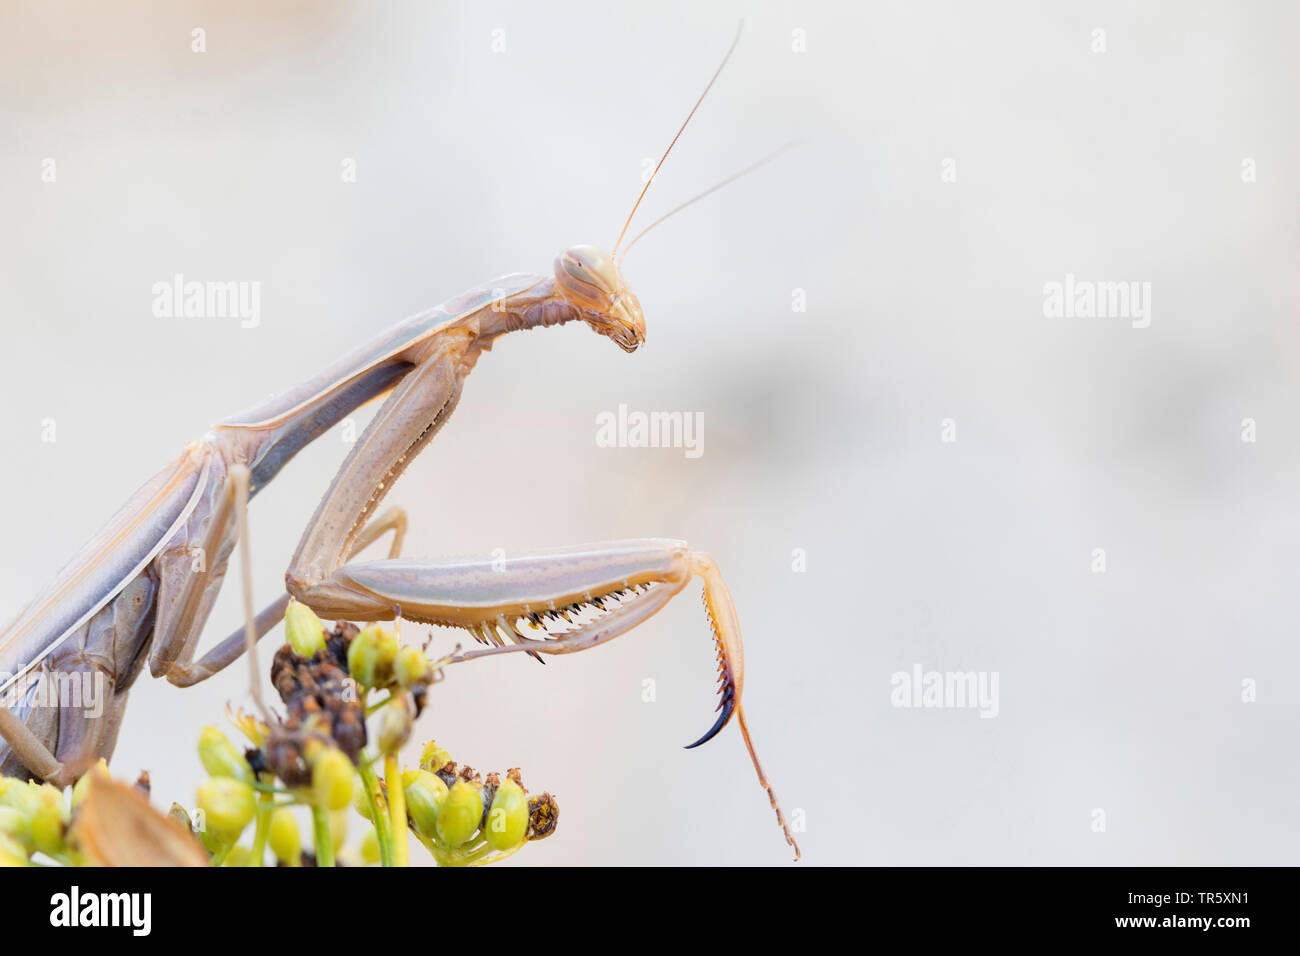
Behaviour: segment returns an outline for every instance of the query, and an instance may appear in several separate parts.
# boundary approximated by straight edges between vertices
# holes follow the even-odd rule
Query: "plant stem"
[[[261,794],[293,794],[293,791],[283,787],[277,787],[273,785],[259,782],[254,782],[252,786],[254,790]]]
[[[259,793],[255,824],[255,836],[252,849],[251,866],[256,867],[263,867],[265,850],[269,829],[270,815],[274,808],[273,795],[267,792]]]
[[[385,755],[385,773],[394,847],[394,865],[400,867],[409,867],[409,858],[407,832],[407,816],[401,770],[396,754]]]
[[[380,791],[379,782],[373,766],[374,761],[363,750],[358,770],[365,790],[370,817],[375,826],[380,855],[380,864],[384,867],[394,867],[394,852],[392,835],[388,816],[380,811],[376,794]]]
[[[318,867],[334,867],[334,851],[330,827],[329,813],[323,806],[313,805],[311,811],[315,852]]]

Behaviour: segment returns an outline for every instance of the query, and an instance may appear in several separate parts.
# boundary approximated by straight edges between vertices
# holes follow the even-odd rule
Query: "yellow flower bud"
[[[373,823],[369,802],[367,798],[366,786],[359,774],[354,778],[353,789],[353,808],[364,818]],[[375,802],[380,813],[387,813],[387,804],[382,790],[375,794]]]
[[[380,851],[377,832],[371,827],[366,833],[361,844],[360,850],[362,861],[365,865],[377,865],[380,861]]]
[[[398,652],[398,645],[395,636],[373,625],[362,630],[352,641],[348,650],[348,666],[350,676],[363,688],[384,688],[393,681],[393,665]]]
[[[31,813],[35,810],[39,785],[29,782],[20,781],[7,778],[0,778],[5,780],[7,785],[0,793],[0,806],[7,806],[19,811],[25,817],[30,817]]]
[[[202,844],[209,853],[215,855],[230,846],[239,835],[219,834],[205,827],[198,834]]]
[[[396,754],[409,738],[412,731],[414,720],[412,703],[408,694],[402,692],[384,706],[381,715],[377,743],[382,754],[391,755]]]
[[[16,808],[9,806],[0,806],[0,839],[10,840],[19,847],[24,857],[35,849],[35,844],[32,831],[30,819]]]
[[[398,651],[393,664],[394,677],[399,685],[406,688],[422,683],[426,684],[430,682],[432,675],[432,667],[428,659],[420,649],[409,645],[401,647]]]
[[[16,809],[9,806],[0,805],[0,833],[14,837],[19,837],[25,828],[25,817]]]
[[[325,649],[325,632],[323,623],[310,607],[295,600],[291,600],[285,611],[286,637],[294,652],[302,657],[311,658],[317,651]]]
[[[31,832],[37,850],[52,856],[62,853],[66,848],[65,835],[69,815],[62,791],[46,783],[36,790],[36,805],[31,817]]]
[[[101,780],[108,780],[110,777],[106,760],[101,758],[87,771],[78,779],[73,787],[71,805],[75,809],[83,800],[91,778],[95,775],[99,776]]]
[[[204,830],[213,834],[218,841],[229,844],[254,817],[256,806],[254,790],[248,784],[228,777],[212,777],[198,788],[198,807],[204,811]]]
[[[335,810],[330,813],[330,828],[332,844],[337,850],[342,850],[347,839],[348,825],[348,816],[345,805],[344,809]]]
[[[26,851],[20,842],[4,833],[0,833],[0,868],[27,866],[29,862]]]
[[[436,774],[436,772],[452,761],[449,752],[437,745],[436,741],[430,740],[422,750],[420,760],[420,768]]]
[[[36,847],[32,825],[32,820],[38,809],[39,803],[38,791],[41,787],[33,783],[5,778],[0,778],[7,781],[7,785],[0,793],[0,811],[9,810],[12,814],[5,814],[3,830],[20,843],[28,853],[33,852]]]
[[[322,748],[316,755],[312,763],[312,786],[313,798],[317,804],[330,810],[336,810],[346,808],[352,800],[354,768],[351,762],[343,752],[333,747]]]
[[[507,779],[498,787],[488,814],[485,834],[488,841],[495,849],[502,851],[511,850],[523,843],[528,828],[530,815],[528,798],[521,787],[513,779]]]
[[[433,837],[436,833],[436,823],[439,807],[449,791],[448,787],[439,777],[425,770],[406,771],[403,775],[403,786],[408,817],[418,832],[427,837]]]
[[[206,726],[201,729],[198,746],[198,753],[202,764],[210,776],[231,778],[250,784],[255,782],[253,771],[244,756],[218,727]]]
[[[289,866],[298,866],[301,862],[301,834],[296,819],[288,808],[282,807],[275,810],[270,817],[268,829],[268,843],[277,860]]]
[[[222,865],[225,867],[247,867],[251,866],[252,860],[252,853],[251,848],[243,845],[235,845],[229,852],[225,858]]]
[[[458,847],[468,841],[478,829],[483,815],[483,802],[480,788],[464,780],[457,780],[442,800],[438,810],[435,825],[437,838],[445,845],[452,848]]]

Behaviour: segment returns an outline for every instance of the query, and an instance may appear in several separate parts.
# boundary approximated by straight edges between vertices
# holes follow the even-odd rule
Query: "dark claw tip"
[[[728,693],[723,699],[723,705],[722,710],[716,722],[708,732],[693,744],[687,745],[686,749],[693,749],[711,740],[727,723],[735,707],[734,695]]]

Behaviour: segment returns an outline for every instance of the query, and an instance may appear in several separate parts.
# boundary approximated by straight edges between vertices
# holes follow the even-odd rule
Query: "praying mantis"
[[[654,615],[695,578],[700,578],[718,658],[719,717],[692,748],[714,737],[734,718],[788,844],[800,852],[753,746],[742,703],[744,655],[737,613],[716,561],[678,539],[639,539],[551,549],[501,558],[425,560],[400,557],[407,521],[401,508],[378,509],[397,479],[447,422],[477,361],[502,335],[579,321],[631,354],[646,341],[643,310],[622,275],[617,252],[647,189],[737,45],[739,29],[731,47],[648,179],[610,254],[590,245],[574,245],[555,258],[551,275],[510,274],[400,322],[314,376],[272,399],[219,422],[141,487],[111,520],[0,635],[0,772],[68,785],[114,749],[129,689],[144,668],[182,688],[207,679],[246,653],[256,678],[255,642],[280,620],[291,596],[327,619],[360,622],[403,620],[463,628],[485,646],[451,656],[454,663],[523,650],[535,657],[579,652],[611,640]],[[286,595],[253,615],[248,549],[248,503],[305,446],[360,406],[382,397],[383,402],[340,466],[301,537],[285,576]],[[198,642],[237,542],[243,551],[245,625],[196,661]],[[101,712],[46,704],[50,685],[67,675],[94,678],[109,688]],[[354,562],[357,552],[390,532],[393,540],[386,560]]]

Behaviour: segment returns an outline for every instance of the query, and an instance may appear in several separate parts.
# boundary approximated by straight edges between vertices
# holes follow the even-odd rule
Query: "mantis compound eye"
[[[614,293],[620,284],[617,267],[612,257],[595,247],[588,245],[577,245],[561,253],[561,265],[568,276],[578,281],[608,293]]]
[[[558,256],[555,265],[556,280],[569,298],[591,311],[607,312],[611,304],[611,300],[618,292],[621,282],[617,266],[609,255],[593,246],[577,245],[566,250]]]

